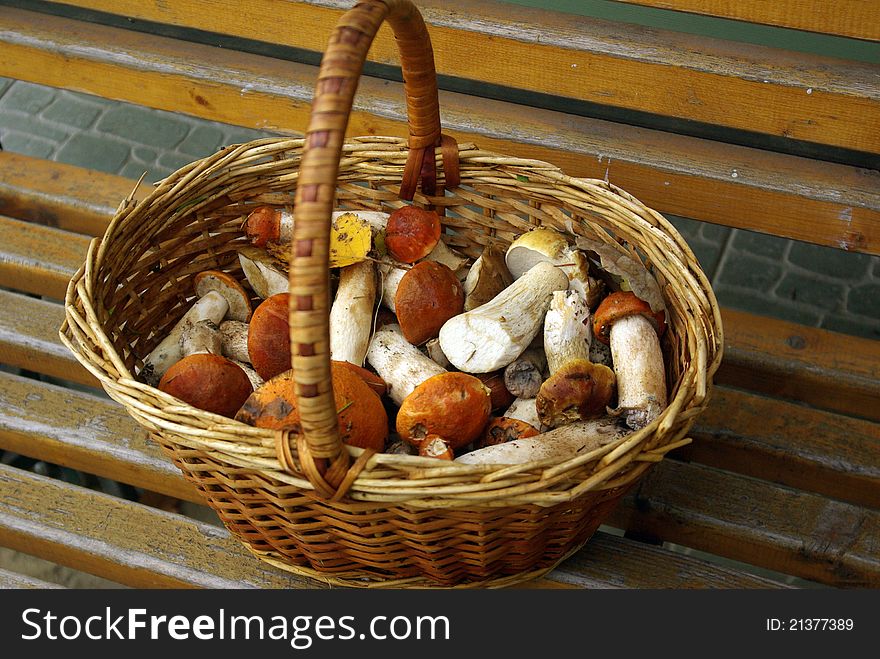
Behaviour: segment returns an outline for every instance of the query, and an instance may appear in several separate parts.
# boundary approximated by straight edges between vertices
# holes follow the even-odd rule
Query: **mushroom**
[[[407,205],[394,210],[388,218],[385,230],[385,245],[388,252],[391,257],[403,263],[414,263],[429,255],[440,240],[442,229],[439,217],[435,211],[423,209],[416,206]]]
[[[246,279],[252,289],[257,296],[264,299],[276,294],[289,291],[288,275],[279,268],[275,259],[270,256],[265,250],[254,247],[243,247],[238,249],[239,261]]]
[[[667,405],[667,391],[663,356],[659,341],[659,337],[665,329],[665,312],[652,312],[648,304],[629,291],[610,293],[600,304],[593,315],[593,334],[599,340],[610,345],[618,392],[617,409],[624,414],[626,425],[635,430],[642,428],[655,419]]]
[[[570,288],[579,292],[587,303],[589,308],[593,308],[599,301],[599,297],[603,289],[603,283],[589,275],[589,261],[582,251],[570,246],[562,234],[552,229],[540,227],[520,236],[511,243],[506,252],[505,261],[510,272],[515,279],[519,278],[538,262],[549,262],[561,268],[570,280]]]
[[[191,325],[204,320],[210,320],[216,323],[221,322],[227,312],[229,306],[227,300],[217,292],[210,292],[198,299],[174,326],[165,338],[144,358],[144,362],[139,374],[143,382],[154,387],[158,384],[167,369],[183,357],[180,340],[183,330]]]
[[[431,377],[446,372],[446,370],[424,354],[404,337],[398,325],[389,324],[374,333],[367,352],[367,361],[377,373],[388,385],[388,395],[399,406],[410,393],[420,384]]]
[[[537,435],[541,432],[532,425],[519,419],[504,417],[497,417],[490,420],[485,429],[483,435],[474,442],[474,450],[479,449]]]
[[[473,374],[490,390],[490,397],[493,411],[499,409],[506,408],[512,404],[516,396],[508,390],[505,383],[503,370],[494,372]]]
[[[291,360],[289,330],[289,314],[288,309],[289,293],[283,292],[271,296],[262,301],[254,311],[249,326],[247,342],[250,362],[261,377],[266,381],[291,368]]]
[[[427,341],[424,346],[425,351],[428,356],[439,365],[445,369],[448,370],[453,366],[443,352],[439,342],[439,338],[435,337]]]
[[[402,333],[411,344],[420,345],[432,338],[436,337],[444,323],[451,318],[461,313],[463,309],[464,295],[460,281],[449,267],[433,261],[423,261],[416,264],[402,276],[395,292],[394,307]]]
[[[546,262],[540,262],[490,301],[476,308],[453,317],[442,326],[439,333],[440,343],[444,353],[455,367],[465,372],[482,373],[498,370],[507,366],[525,350],[539,331],[553,291],[567,289],[569,279],[560,269]]]
[[[340,437],[345,444],[362,448],[371,448],[378,451],[383,450],[388,433],[388,421],[387,414],[379,397],[357,373],[341,362],[333,361],[331,365],[332,385],[337,412]],[[276,430],[295,429],[299,426],[300,416],[294,392],[293,370],[287,370],[268,380],[245,400],[236,414],[235,419],[252,426]]]
[[[529,437],[478,449],[464,454],[456,458],[456,463],[489,465],[504,464],[518,464],[547,459],[562,461],[593,451],[629,433],[628,429],[621,428],[614,418],[601,418],[569,424],[553,430]]]
[[[418,445],[430,435],[440,435],[453,450],[464,446],[480,436],[488,421],[491,411],[490,391],[479,379],[469,374],[457,372],[447,372],[430,377],[418,385],[402,402],[396,418],[396,431],[402,439]]]
[[[221,340],[221,354],[231,359],[243,362],[250,363],[250,357],[247,344],[248,340],[249,323],[241,321],[228,319],[222,321],[219,325],[219,332]]]
[[[492,244],[486,246],[469,270],[463,284],[465,295],[464,311],[469,311],[488,302],[513,282],[513,277],[505,264],[504,252],[499,246]]]
[[[502,415],[507,418],[521,420],[541,430],[548,429],[542,423],[537,413],[536,404],[536,398],[516,398]]]
[[[592,363],[589,358],[590,334],[588,323],[589,311],[578,292],[570,290],[554,292],[545,318],[544,333],[544,349],[547,360],[549,376],[542,384],[536,398],[536,410],[543,425],[554,427],[603,415],[614,393],[615,383],[615,373],[605,365]]]
[[[433,434],[429,434],[418,446],[418,455],[424,457],[428,457],[450,461],[454,460],[454,450],[448,441],[439,435]]]
[[[371,261],[364,261],[339,268],[339,282],[329,316],[330,348],[331,360],[345,361],[359,366],[363,365],[372,332],[373,313],[377,288],[375,266]]]
[[[254,247],[270,247],[274,245],[288,245],[292,239],[295,216],[293,210],[288,207],[263,205],[252,210],[248,215],[243,225],[245,234]],[[331,223],[336,221],[345,214],[352,213],[369,224],[374,234],[385,229],[389,214],[379,211],[345,210],[331,212]]]
[[[504,368],[504,382],[506,387],[514,396],[524,398],[535,398],[547,374],[547,360],[543,348],[529,347],[516,359]]]
[[[207,270],[197,274],[194,279],[194,285],[197,296],[201,298],[210,291],[215,291],[221,294],[227,301],[229,305],[226,315],[229,319],[246,322],[250,319],[252,312],[252,306],[248,295],[239,282],[228,274],[217,270]]]
[[[210,320],[204,320],[186,327],[181,334],[181,350],[184,356],[167,370],[158,384],[159,389],[197,408],[227,417],[232,418],[253,390],[251,381],[240,367],[219,354],[221,341],[218,326]]]

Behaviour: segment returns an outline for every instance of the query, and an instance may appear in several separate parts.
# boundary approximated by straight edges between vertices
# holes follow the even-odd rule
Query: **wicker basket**
[[[229,147],[186,166],[162,181],[140,203],[124,200],[102,239],[93,240],[85,263],[69,285],[61,340],[165,450],[228,527],[257,557],[284,569],[336,585],[403,587],[484,587],[509,585],[543,575],[584,544],[624,494],[666,452],[683,444],[695,416],[703,410],[723,346],[719,310],[710,286],[686,243],[664,217],[608,182],[571,178],[549,163],[495,155],[441,135],[433,55],[423,19],[409,0],[366,0],[347,13],[334,31],[321,65],[309,128],[304,139],[271,138]],[[473,258],[490,242],[505,245],[531,227],[546,226],[603,243],[645,262],[660,283],[667,305],[668,328],[663,342],[670,396],[670,406],[649,426],[582,456],[513,466],[480,466],[354,449],[339,442],[327,347],[329,288],[327,241],[333,208],[391,210],[408,201],[436,208],[443,216],[447,244]],[[295,204],[297,213],[291,269],[291,342],[303,431],[296,437],[256,428],[191,407],[135,379],[143,360],[194,300],[192,277],[204,269],[221,269],[241,277],[236,250],[244,244],[241,221],[256,204]],[[400,48],[410,124],[409,140],[387,137],[343,138],[368,46],[383,20],[389,20]]]

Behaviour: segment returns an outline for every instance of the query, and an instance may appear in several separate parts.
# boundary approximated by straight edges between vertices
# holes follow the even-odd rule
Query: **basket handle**
[[[390,22],[400,54],[407,105],[409,132],[409,152],[400,193],[402,199],[412,199],[419,178],[425,194],[433,194],[436,179],[435,148],[441,145],[439,102],[432,46],[423,18],[410,0],[363,0],[342,16],[332,34],[321,63],[306,135],[295,198],[296,219],[291,246],[289,293],[290,339],[296,401],[300,412],[301,431],[297,441],[300,466],[318,494],[326,498],[339,498],[350,485],[349,456],[340,439],[333,391],[329,351],[329,236],[341,151],[355,94],[367,52],[383,20]],[[449,138],[442,137],[445,166],[450,151]]]

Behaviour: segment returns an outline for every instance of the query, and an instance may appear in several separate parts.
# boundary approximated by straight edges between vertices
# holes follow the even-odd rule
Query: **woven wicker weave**
[[[408,0],[367,0],[348,12],[334,32],[322,63],[309,129],[304,139],[272,138],[229,147],[172,173],[138,204],[125,199],[103,237],[92,242],[86,261],[69,286],[61,338],[113,398],[150,432],[236,536],[255,554],[271,564],[340,586],[483,587],[508,585],[541,576],[582,546],[628,489],[668,451],[687,442],[689,427],[704,407],[722,349],[721,323],[715,297],[691,250],[667,220],[609,182],[571,178],[549,163],[501,156],[441,136],[432,51],[422,18]],[[671,404],[650,426],[575,458],[510,466],[480,466],[352,449],[339,441],[327,349],[329,216],[333,208],[390,210],[411,202],[442,212],[448,245],[473,258],[489,243],[504,245],[531,227],[544,226],[601,242],[646,263],[659,282],[667,304],[668,329],[663,342]],[[192,277],[204,269],[221,269],[241,278],[236,250],[245,244],[240,225],[251,208],[264,203],[297,205],[291,274],[291,344],[304,432],[296,437],[252,427],[190,407],[135,378],[143,359],[194,301]],[[388,20],[400,45],[410,122],[409,140],[387,137],[343,138],[361,66],[381,21]]]

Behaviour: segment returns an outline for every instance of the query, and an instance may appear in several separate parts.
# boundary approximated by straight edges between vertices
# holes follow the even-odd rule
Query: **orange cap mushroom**
[[[429,435],[435,434],[444,438],[454,450],[471,442],[481,434],[488,421],[491,410],[490,390],[477,378],[462,372],[447,372],[430,377],[416,387],[403,401],[397,414],[396,429],[400,437],[416,445],[420,444]]]
[[[463,311],[464,295],[461,283],[456,275],[448,266],[432,261],[423,261],[411,268],[401,279],[395,295],[395,309],[401,331],[409,342],[417,346],[437,336],[444,322]]]
[[[639,298],[632,291],[619,291],[607,295],[598,306],[593,315],[593,335],[601,342],[609,345],[611,328],[617,320],[636,314],[641,315],[651,322],[658,336],[662,336],[665,328],[665,311],[654,312],[648,304]]]
[[[332,384],[337,411],[339,431],[343,444],[382,451],[388,432],[388,420],[386,411],[379,397],[373,390],[358,374],[343,363],[333,361],[331,365]],[[256,427],[278,430],[295,428],[299,426],[300,416],[294,392],[293,370],[289,370],[275,376],[253,392],[242,405],[234,419]]]
[[[485,429],[481,437],[474,442],[474,449],[478,449],[520,439],[537,435],[541,432],[532,425],[523,420],[505,417],[497,417],[490,420]]]
[[[241,368],[226,358],[212,353],[196,353],[179,360],[166,371],[158,384],[159,389],[199,409],[232,418],[252,392],[253,388],[249,379]]]
[[[285,292],[276,294],[262,301],[253,312],[248,331],[248,352],[252,366],[265,381],[291,368],[288,306],[290,294]]]
[[[414,263],[428,255],[439,242],[441,234],[441,226],[439,218],[436,212],[423,209],[416,206],[405,206],[392,212],[387,221],[385,237],[385,244],[389,253],[394,259],[406,263]]]
[[[439,435],[434,434],[430,434],[421,442],[418,448],[418,455],[424,457],[428,457],[450,461],[454,460],[454,452],[448,441]]]

